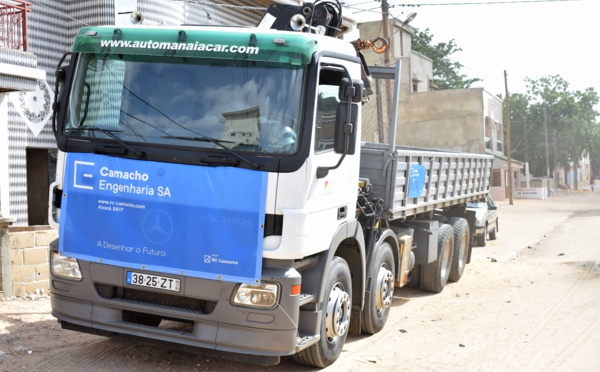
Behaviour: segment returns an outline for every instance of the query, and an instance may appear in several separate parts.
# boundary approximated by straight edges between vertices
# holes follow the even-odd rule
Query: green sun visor
[[[294,65],[304,65],[309,63],[313,54],[317,50],[318,40],[314,35],[306,33],[292,33],[268,30],[241,29],[215,28],[200,28],[188,27],[184,30],[177,28],[150,28],[141,26],[131,27],[91,27],[81,28],[74,42],[72,51],[79,53],[92,53],[121,55],[142,55],[166,57],[182,57],[212,59],[220,59],[288,63]]]

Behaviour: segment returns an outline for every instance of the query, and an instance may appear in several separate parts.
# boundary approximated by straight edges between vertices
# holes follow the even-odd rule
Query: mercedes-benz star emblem
[[[143,233],[148,240],[156,244],[160,244],[165,242],[170,239],[173,233],[173,222],[170,216],[165,212],[161,210],[151,210],[145,217],[143,223]]]

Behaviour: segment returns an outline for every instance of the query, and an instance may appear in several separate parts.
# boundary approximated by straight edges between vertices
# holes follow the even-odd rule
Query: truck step
[[[313,294],[301,293],[300,296],[299,302],[299,306],[301,307],[305,305],[310,303],[314,303],[315,299],[315,295]]]
[[[298,335],[297,338],[296,352],[305,349],[310,346],[316,343],[320,340],[320,335]]]

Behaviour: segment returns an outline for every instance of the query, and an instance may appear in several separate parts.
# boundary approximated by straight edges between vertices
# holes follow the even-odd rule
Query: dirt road
[[[384,330],[375,336],[349,337],[340,359],[326,371],[372,371],[401,369],[411,371],[581,371],[600,370],[600,238],[600,192],[592,195],[589,191],[554,197],[547,200],[515,200],[514,205],[499,203],[499,238],[483,248],[474,248],[472,260],[461,280],[448,285],[441,294],[431,294],[411,289],[396,289],[392,312]],[[262,367],[127,341],[110,339],[62,330],[50,314],[49,300],[43,296],[33,300],[0,300],[0,371],[36,370],[51,371],[244,371],[253,370],[276,371],[311,371],[284,358],[280,366]]]

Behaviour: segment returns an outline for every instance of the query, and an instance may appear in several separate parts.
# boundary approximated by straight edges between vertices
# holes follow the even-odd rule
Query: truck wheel
[[[351,276],[349,268],[345,260],[339,257],[335,257],[332,261],[328,277],[324,300],[322,304],[323,309],[320,336],[320,340],[315,344],[301,351],[294,355],[294,360],[298,363],[319,368],[323,368],[332,364],[340,355],[344,345],[347,336],[350,323],[350,314],[352,303],[352,297]]]
[[[454,230],[449,224],[441,224],[438,234],[438,257],[436,261],[428,263],[422,267],[422,288],[427,291],[437,293],[441,292],[447,283],[452,261],[454,241]]]
[[[488,231],[487,233],[487,224],[484,231],[480,236],[479,235],[477,242],[478,242],[478,246],[485,247],[486,245]]]
[[[383,243],[376,253],[372,266],[370,285],[366,294],[365,305],[362,315],[362,329],[365,333],[374,334],[380,331],[384,326],[387,320],[391,307],[394,291],[395,263],[392,249],[389,243]]]
[[[461,277],[465,269],[468,255],[470,233],[469,232],[469,225],[465,218],[454,217],[449,219],[449,223],[452,227],[454,232],[454,250],[451,268],[448,280],[452,282],[457,282]]]
[[[491,240],[495,240],[497,239],[498,225],[498,221],[497,219],[494,225],[494,229],[489,235],[489,239]]]

